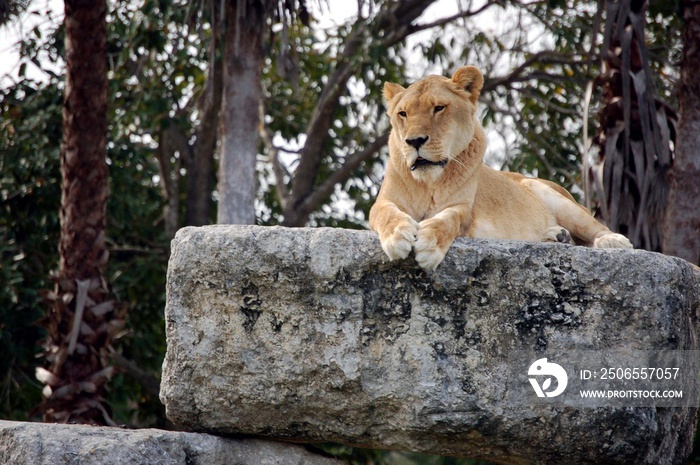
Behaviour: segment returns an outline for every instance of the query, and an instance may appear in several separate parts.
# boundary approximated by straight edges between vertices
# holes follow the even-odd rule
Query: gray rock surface
[[[0,421],[0,464],[17,465],[215,465],[341,465],[344,462],[315,455],[299,446],[255,439],[228,439],[206,434],[175,432],[152,429],[130,430],[117,428]]]
[[[411,260],[388,262],[374,233],[363,231],[242,226],[215,226],[180,230],[173,242],[168,272],[166,322],[168,343],[160,393],[170,419],[192,430],[243,434],[308,441],[333,441],[363,446],[488,459],[502,464],[681,464],[692,446],[697,408],[577,408],[558,404],[508,401],[508,354],[513,351],[590,350],[621,348],[644,350],[698,350],[697,333],[700,283],[698,269],[681,260],[643,251],[599,250],[565,245],[458,239],[434,273],[424,272]]]

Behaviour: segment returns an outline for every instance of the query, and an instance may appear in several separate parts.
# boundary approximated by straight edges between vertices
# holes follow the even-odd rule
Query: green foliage
[[[114,5],[108,20],[108,53],[110,61],[111,93],[113,100],[114,115],[112,119],[117,137],[124,139],[144,138],[148,140],[157,140],[159,131],[176,120],[179,127],[191,130],[192,124],[186,121],[191,115],[191,109],[183,111],[192,92],[200,91],[205,78],[207,50],[209,34],[205,31],[193,31],[192,22],[198,11],[196,2],[180,1],[155,1],[143,0],[123,5]]]
[[[36,322],[43,316],[42,291],[51,288],[49,273],[57,264],[58,211],[60,196],[60,178],[58,164],[58,144],[60,140],[62,95],[55,80],[51,86],[40,86],[35,82],[24,80],[12,88],[0,90],[0,212],[0,353],[8,355],[0,359],[0,417],[27,419],[29,410],[39,403],[41,386],[34,380],[34,356],[39,350],[39,342],[42,334]]]
[[[304,141],[306,127],[328,76],[338,59],[339,45],[344,43],[357,25],[348,24],[335,30],[325,31],[321,41],[319,33],[299,24],[293,24],[285,34],[276,34],[270,44],[265,62],[263,87],[265,91],[266,123],[281,151],[286,154],[282,159],[290,172],[299,160],[296,150]],[[384,117],[385,109],[382,100],[382,88],[385,81],[404,82],[405,62],[397,47],[383,48],[369,40],[362,52],[367,56],[351,58],[358,61],[358,72],[349,84],[347,94],[342,97],[332,116],[331,138],[323,151],[326,155],[319,168],[318,184],[322,182],[344,163],[345,158],[388,130],[388,123]],[[365,228],[369,210],[377,193],[384,156],[371,159],[353,173],[351,177],[327,202],[321,209],[312,215],[311,225],[353,228]],[[271,168],[268,163],[263,165],[260,200],[266,207],[261,218],[261,224],[280,224],[279,197],[274,190]],[[294,64],[292,72],[282,68],[290,61]],[[269,150],[263,152],[269,157]]]
[[[110,254],[107,276],[117,300],[127,305],[127,332],[121,342],[119,349],[124,357],[135,362],[139,368],[158,380],[165,349],[165,339],[163,318],[165,279],[169,251],[161,220],[163,200],[159,190],[153,180],[154,172],[152,151],[124,140],[108,150],[110,185],[111,194],[108,203],[108,231]],[[115,421],[133,426],[164,426],[163,409],[156,394],[147,392],[144,387],[131,378],[121,376],[108,385],[111,404],[115,411]]]

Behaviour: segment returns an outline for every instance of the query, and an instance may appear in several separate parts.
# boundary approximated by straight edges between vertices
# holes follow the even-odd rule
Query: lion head
[[[475,118],[477,100],[484,83],[483,74],[474,66],[466,66],[457,70],[451,78],[439,76],[429,76],[405,88],[395,83],[385,83],[383,92],[392,127],[390,146],[392,152],[397,151],[415,179],[425,181],[430,181],[439,178],[447,165],[467,149],[474,135],[478,122]]]

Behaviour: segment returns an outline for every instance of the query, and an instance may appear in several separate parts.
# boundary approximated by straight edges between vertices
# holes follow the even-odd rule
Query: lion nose
[[[427,136],[425,137],[417,137],[409,139],[405,139],[407,140],[405,142],[409,145],[413,147],[417,150],[428,141],[429,137]]]

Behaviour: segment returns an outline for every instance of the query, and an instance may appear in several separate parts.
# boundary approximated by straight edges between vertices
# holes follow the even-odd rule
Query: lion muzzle
[[[410,168],[411,171],[414,171],[419,168],[434,166],[444,167],[449,160],[445,159],[437,161],[433,161],[420,157],[418,157]]]

